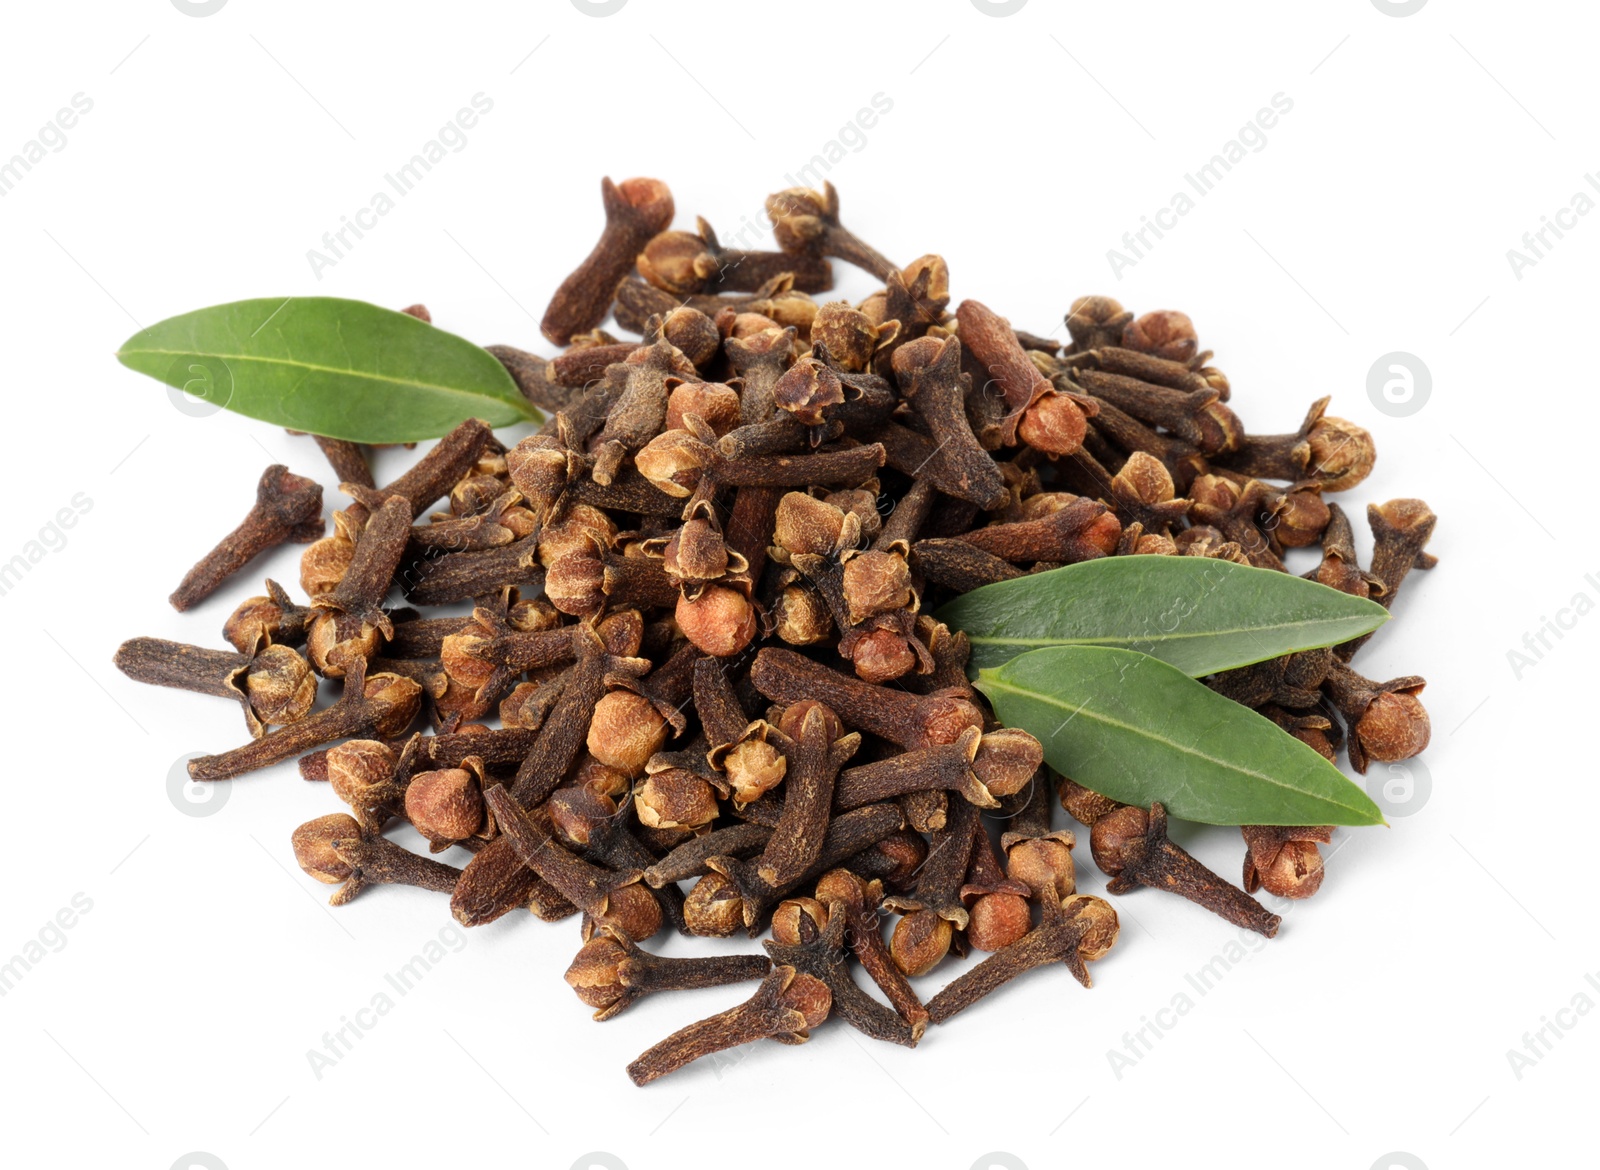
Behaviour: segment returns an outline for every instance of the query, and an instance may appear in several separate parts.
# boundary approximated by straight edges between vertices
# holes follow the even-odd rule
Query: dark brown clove
[[[644,951],[622,931],[608,925],[584,944],[565,973],[565,979],[585,1005],[595,1009],[593,1018],[599,1022],[610,1019],[644,996],[655,991],[699,989],[765,978],[773,964],[762,954],[681,958],[666,958]]]
[[[566,345],[572,337],[595,327],[604,319],[617,284],[632,270],[637,256],[653,236],[670,225],[674,212],[674,201],[666,184],[656,179],[632,178],[615,185],[608,177],[600,184],[606,220],[600,239],[583,262],[559,285],[540,323],[541,333],[554,344]]]
[[[745,1003],[686,1027],[644,1052],[628,1066],[628,1074],[636,1085],[643,1086],[702,1057],[768,1037],[792,1044],[802,1043],[828,1016],[832,1000],[826,985],[812,976],[798,973],[792,966],[773,967],[755,994]]]
[[[333,706],[310,714],[293,723],[232,751],[196,758],[188,763],[189,776],[197,780],[223,780],[288,759],[336,739],[371,735],[396,737],[412,723],[420,707],[421,688],[412,680],[389,674],[366,675],[366,661],[357,657],[346,670],[343,694]]]
[[[322,488],[316,482],[290,473],[284,465],[273,465],[264,471],[258,483],[255,503],[243,522],[190,570],[168,601],[181,613],[202,601],[257,555],[288,541],[308,543],[321,537],[325,529],[321,518]]]
[[[291,724],[308,714],[316,698],[317,682],[303,656],[285,645],[270,645],[254,656],[215,650],[152,638],[135,638],[121,644],[113,661],[123,673],[137,681],[232,699],[242,706],[250,734],[257,739],[266,733],[267,726]]]
[[[350,871],[343,885],[330,897],[329,905],[345,905],[368,886],[375,884],[403,884],[444,893],[451,892],[462,871],[453,866],[414,854],[380,836],[374,834],[330,839],[329,848]]]
[[[834,283],[830,264],[821,254],[807,251],[766,252],[724,248],[707,220],[697,217],[697,232],[663,231],[648,242],[638,258],[638,270],[645,279],[662,290],[680,296],[698,293],[715,293],[753,290],[782,273],[792,274],[795,288],[808,293],[827,291]]]
[[[773,938],[762,943],[774,964],[789,966],[822,982],[831,994],[832,1013],[871,1038],[915,1048],[927,1024],[922,1018],[911,1023],[864,992],[851,977],[845,960],[844,940],[849,918],[843,913],[833,914],[830,908],[811,898],[784,902],[774,917]]]
[[[843,723],[911,749],[956,741],[965,727],[982,727],[983,715],[969,698],[953,695],[914,695],[900,690],[866,683],[816,663],[792,651],[768,647],[758,653],[751,670],[751,679],[763,695],[788,705],[812,698],[834,709]]]
[[[1034,562],[1075,563],[1114,554],[1121,534],[1121,525],[1116,516],[1097,500],[1081,498],[1041,519],[988,525],[961,535],[961,539],[983,551],[1011,562]]]
[[[1085,988],[1092,985],[1084,960],[1103,956],[1116,936],[1118,927],[1115,911],[1101,899],[1081,895],[1058,921],[1043,924],[958,977],[927,1002],[930,1022],[937,1024],[945,1022],[1006,983],[1032,969],[1060,961]]]
[[[1425,749],[1431,737],[1430,719],[1418,696],[1425,686],[1425,680],[1417,676],[1406,676],[1379,683],[1364,677],[1342,662],[1334,662],[1322,685],[1323,691],[1344,720],[1349,733],[1347,748],[1352,768],[1365,775],[1369,761],[1394,762],[1413,757]]]
[[[840,768],[857,750],[862,740],[858,733],[842,734],[839,717],[821,703],[805,702],[790,707],[783,719],[793,732],[785,751],[788,763],[784,785],[784,810],[767,846],[757,860],[757,874],[774,887],[790,885],[813,866],[821,852],[834,796],[835,784]]]
[[[1235,451],[1216,458],[1223,467],[1251,477],[1296,482],[1309,480],[1319,482],[1325,491],[1343,491],[1358,485],[1371,471],[1376,455],[1370,432],[1345,420],[1324,416],[1329,400],[1326,396],[1312,405],[1299,431],[1293,434],[1247,437]]]
[[[249,655],[257,654],[273,643],[297,648],[304,643],[312,608],[295,603],[278,583],[269,579],[265,583],[268,595],[249,598],[238,606],[224,624],[223,637],[241,653]]]
[[[835,257],[863,269],[884,281],[900,269],[840,224],[838,195],[832,183],[825,181],[821,192],[804,188],[790,188],[767,197],[766,209],[780,247],[787,253]]]
[[[1137,806],[1124,806],[1097,818],[1091,830],[1091,849],[1097,865],[1113,879],[1106,888],[1113,894],[1126,894],[1139,885],[1170,891],[1195,902],[1237,926],[1274,938],[1281,920],[1243,892],[1220,878],[1168,838],[1166,811],[1158,801],[1147,812]]]

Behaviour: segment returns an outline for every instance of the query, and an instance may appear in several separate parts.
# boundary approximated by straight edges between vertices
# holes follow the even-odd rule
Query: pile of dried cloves
[[[295,857],[342,904],[373,884],[404,883],[442,892],[468,927],[526,910],[549,922],[579,916],[583,941],[566,979],[601,1020],[651,992],[759,980],[752,998],[651,1047],[627,1071],[641,1085],[703,1055],[766,1036],[797,1043],[832,1013],[872,1037],[906,1045],[1029,968],[1060,963],[1081,983],[1118,937],[1118,915],[1105,899],[1077,892],[1071,830],[1051,827],[1055,801],[1084,826],[1113,896],[1142,885],[1172,891],[1268,937],[1280,922],[1250,892],[1305,898],[1319,888],[1329,827],[1245,827],[1244,889],[1226,883],[1167,837],[1165,810],[1122,805],[1050,773],[1031,734],[998,726],[966,678],[967,639],[928,616],[942,600],[984,584],[1106,555],[1205,556],[1285,571],[1284,550],[1321,545],[1316,581],[1390,606],[1412,567],[1429,567],[1433,512],[1414,499],[1369,508],[1376,549],[1369,569],[1358,565],[1349,518],[1325,497],[1361,483],[1375,460],[1370,434],[1314,405],[1294,433],[1250,435],[1229,405],[1229,385],[1182,312],[1130,313],[1108,297],[1080,298],[1065,319],[1068,344],[1019,332],[979,301],[950,306],[948,266],[938,254],[896,266],[842,225],[835,191],[785,190],[766,201],[780,251],[729,250],[702,219],[695,233],[672,230],[673,197],[659,180],[603,183],[606,225],[594,250],[560,287],[542,324],[559,357],[491,348],[548,423],[508,450],[481,421],[465,421],[390,485],[376,486],[361,446],[319,438],[350,500],[325,536],[319,486],[276,465],[264,473],[248,518],[188,575],[171,601],[186,610],[265,549],[300,540],[303,606],[273,581],[226,620],[230,653],[140,637],[123,645],[116,662],[133,679],[233,698],[243,706],[249,742],[190,764],[195,779],[222,780],[291,758],[349,807],[294,830]],[[1415,676],[1374,683],[1350,668],[1360,641],[1232,671],[1209,681],[1331,759],[1343,747],[1356,769],[1417,754],[1430,735]],[[664,959],[638,946],[667,926],[693,936],[770,935],[762,954]],[[863,267],[884,285],[858,305],[812,299],[832,286],[831,259]],[[910,981],[971,948],[989,954],[924,1002]],[[410,852],[383,835],[401,820],[465,866]],[[319,678],[344,680],[338,701],[314,711]],[[634,341],[600,330],[607,313]],[[882,995],[862,989],[852,959]]]

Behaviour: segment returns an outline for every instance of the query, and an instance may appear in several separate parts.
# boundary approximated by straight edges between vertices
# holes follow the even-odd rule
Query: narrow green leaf
[[[1027,730],[1040,740],[1049,766],[1094,791],[1133,805],[1161,801],[1174,817],[1211,824],[1364,825],[1384,823],[1380,810],[1364,792],[1318,753],[1251,710],[1212,691],[1165,662],[1134,651],[1086,646],[1062,646],[1022,654],[1000,667],[982,671],[976,685],[988,697],[1002,723]]]
[[[1156,657],[1195,677],[1262,661],[1297,651],[1337,644],[1376,629],[1390,616],[1383,606],[1286,573],[1200,557],[1128,556],[1099,559],[981,587],[945,604],[936,615],[954,629],[964,630],[972,642],[971,670],[997,666],[1022,653],[1056,645],[1096,645],[1136,650]]]
[[[322,297],[292,297],[241,301],[209,307],[161,321],[129,338],[116,355],[123,364],[212,405],[283,426],[335,438],[372,443],[408,442],[442,436],[467,418],[478,417],[497,427],[537,417],[499,361],[479,346],[411,316],[359,301]]]

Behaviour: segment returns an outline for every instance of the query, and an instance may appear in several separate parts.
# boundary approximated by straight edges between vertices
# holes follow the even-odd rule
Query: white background
[[[0,1131],[8,1165],[707,1164],[1502,1166],[1571,1138],[1591,1110],[1600,1019],[1558,1014],[1582,991],[1599,1004],[1590,672],[1600,619],[1581,617],[1520,673],[1507,660],[1527,634],[1600,585],[1590,500],[1598,216],[1583,219],[1518,279],[1506,256],[1597,168],[1590,15],[1586,6],[1435,2],[1401,19],[1352,0],[1311,4],[1033,3],[997,19],[959,1],[740,5],[637,0],[596,19],[567,2],[443,5],[234,0],[212,17],[183,16],[169,0],[9,6],[0,76],[0,160],[30,140],[77,92],[94,108],[0,202],[9,508],[0,522],[0,562],[34,541],[79,492],[93,505],[1,600],[8,712],[6,896],[0,905],[0,958],[19,952],[79,893],[93,907],[0,999]],[[1236,388],[1234,403],[1252,431],[1293,430],[1308,403],[1369,425],[1378,438],[1377,472],[1345,500],[1359,518],[1369,500],[1425,496],[1440,515],[1433,574],[1414,574],[1396,618],[1356,663],[1373,677],[1429,678],[1431,790],[1388,828],[1339,833],[1323,890],[1203,996],[1186,982],[1238,935],[1190,905],[1150,892],[1122,898],[1122,941],[1084,992],[1059,971],[1041,972],[937,1031],[916,1051],[872,1044],[834,1021],[802,1048],[759,1045],[734,1066],[698,1067],[636,1090],[622,1066],[662,1034],[743,997],[729,988],[659,997],[597,1026],[560,980],[578,932],[519,916],[453,937],[442,897],[376,888],[337,912],[288,848],[290,831],[334,803],[286,766],[216,790],[208,807],[169,796],[168,771],[187,752],[232,747],[243,722],[228,705],[122,679],[110,664],[123,638],[150,634],[218,645],[222,618],[267,575],[297,582],[297,547],[184,617],[164,600],[187,566],[246,510],[261,467],[333,477],[309,441],[228,413],[195,419],[120,365],[119,343],[164,316],[239,297],[324,293],[398,306],[425,301],[443,327],[547,352],[535,323],[555,285],[598,234],[601,175],[668,180],[684,226],[704,213],[727,237],[880,91],[893,110],[832,168],[848,224],[901,264],[928,250],[948,257],[955,296],[978,296],[1024,328],[1055,335],[1073,297],[1107,291],[1137,310],[1188,310]],[[318,281],[306,253],[479,91],[494,110],[399,206]],[[1114,276],[1107,254],[1280,92],[1294,103],[1253,152],[1135,265]],[[467,939],[319,1080],[305,1055],[444,929],[447,937]],[[1374,360],[1393,350],[1419,357],[1432,394],[1410,417],[1389,417],[1366,394]],[[1230,829],[1182,831],[1204,861],[1236,876],[1243,848]],[[1540,1061],[1515,1074],[1506,1053],[1550,1020],[1575,1023]],[[1107,1054],[1149,1020],[1174,1024],[1118,1076]],[[412,456],[383,453],[380,483]]]

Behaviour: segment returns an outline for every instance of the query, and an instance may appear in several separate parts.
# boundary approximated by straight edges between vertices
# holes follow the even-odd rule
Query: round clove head
[[[628,690],[614,690],[603,696],[594,708],[587,735],[587,747],[596,760],[630,776],[642,775],[648,760],[665,745],[668,732],[667,722],[649,699]]]
[[[969,909],[967,939],[974,950],[989,952],[999,950],[1021,939],[1032,927],[1031,911],[1028,901],[1019,895],[1007,891],[981,895]]]
[[[721,759],[722,769],[732,789],[734,800],[741,805],[751,803],[778,785],[786,775],[787,759],[777,747],[767,741],[764,736],[749,736],[733,746]]]
[[[781,249],[787,252],[807,252],[828,231],[826,198],[820,193],[810,189],[797,187],[786,189],[768,196],[765,202],[766,211]]]
[[[896,890],[908,890],[928,856],[928,842],[917,832],[907,829],[891,834],[878,842],[862,855],[881,863],[881,867],[873,871],[881,875],[884,885]]]
[[[1306,475],[1319,480],[1326,491],[1344,491],[1356,486],[1370,474],[1376,459],[1375,445],[1368,431],[1346,420],[1333,417],[1323,417],[1313,425],[1307,437],[1309,456]]]
[[[851,622],[857,624],[875,615],[907,607],[912,603],[913,595],[910,568],[903,553],[870,550],[848,558],[843,565],[841,586]]]
[[[802,897],[786,899],[778,905],[773,915],[771,927],[773,939],[781,945],[798,946],[812,942],[822,934],[829,922],[829,911],[827,906],[815,898]]]
[[[979,781],[995,796],[1009,796],[1021,790],[1033,777],[1043,762],[1043,747],[1033,735],[1021,729],[1003,728],[981,736],[972,768]]]
[[[456,841],[480,834],[485,825],[486,811],[478,777],[464,767],[423,772],[413,776],[406,788],[404,802],[407,817],[423,836],[433,841]]]
[[[1081,407],[1071,397],[1051,391],[1046,391],[1024,411],[1017,428],[1017,435],[1032,448],[1053,455],[1069,455],[1079,450],[1087,432],[1087,420]]]
[[[687,520],[667,541],[662,550],[664,567],[671,576],[681,583],[695,584],[717,580],[728,573],[730,565],[729,553],[723,535],[713,521],[703,516],[694,516]]]
[[[671,829],[698,829],[714,820],[720,811],[715,791],[705,779],[684,769],[671,768],[651,774],[635,789],[634,804],[640,823],[648,828]]]
[[[288,724],[300,719],[310,711],[317,694],[317,680],[306,661],[298,652],[284,645],[269,645],[255,658],[246,677],[245,687],[253,711],[263,723],[274,725]]]
[[[1006,870],[1008,877],[1028,887],[1039,901],[1054,898],[1057,904],[1075,892],[1075,862],[1071,851],[1073,839],[1069,832],[1047,837],[1024,840],[1016,843],[1007,851]]]
[[[561,612],[581,618],[593,618],[604,610],[607,598],[605,590],[605,564],[591,548],[566,554],[550,565],[546,573],[545,590],[549,601]]]
[[[388,788],[393,778],[398,759],[394,750],[377,740],[357,740],[346,741],[327,750],[326,759],[328,780],[336,796],[348,805],[359,809],[368,807],[375,795]]]
[[[342,580],[353,559],[355,545],[352,539],[341,533],[318,540],[309,546],[301,553],[300,572],[300,585],[306,595],[314,599],[333,592]]]
[[[895,629],[881,628],[868,631],[853,642],[849,656],[858,677],[867,683],[882,684],[901,678],[916,668],[919,659],[908,641],[908,636]]]
[[[519,442],[505,457],[510,479],[517,489],[535,510],[542,514],[552,507],[571,481],[574,471],[571,456],[556,436],[531,436]]]
[[[913,977],[928,973],[945,957],[949,950],[953,935],[952,923],[932,910],[923,909],[910,911],[896,922],[890,941],[890,955],[903,973]]]
[[[740,402],[737,392],[731,387],[721,383],[686,382],[673,389],[667,401],[666,425],[669,430],[686,429],[684,419],[691,414],[700,417],[719,438],[740,424]]]
[[[637,257],[636,266],[640,275],[653,286],[678,296],[685,296],[701,291],[709,275],[714,275],[715,260],[707,254],[705,243],[698,234],[685,231],[664,231],[653,237]],[[704,273],[700,262],[702,257],[712,262],[713,273]]]
[[[353,817],[343,813],[335,813],[322,816],[306,822],[295,829],[291,839],[294,854],[299,865],[306,874],[325,884],[337,884],[351,877],[352,868],[333,851],[332,841],[359,838],[361,829]]]
[[[830,555],[838,549],[854,542],[859,534],[856,521],[850,521],[845,509],[798,491],[790,491],[780,499],[776,514],[773,541],[783,555],[780,560],[796,554]]]
[[[641,942],[655,935],[662,928],[663,916],[660,905],[652,891],[643,884],[637,882],[611,891],[606,898],[606,910],[595,918],[599,925],[612,927],[635,942]]]
[[[621,981],[621,966],[629,957],[627,950],[608,933],[599,933],[584,943],[563,976],[583,1004],[596,1010],[597,1017],[604,1017],[628,999],[628,990]]]
[[[877,326],[862,312],[842,300],[821,305],[812,323],[811,338],[813,346],[823,345],[829,355],[844,369],[856,372],[865,371],[870,364],[878,343],[879,332]]]
[[[739,590],[719,585],[705,588],[695,599],[680,595],[675,612],[676,621],[684,636],[703,652],[714,657],[729,657],[738,653],[751,643],[757,631],[757,612],[750,600]]]
[[[1112,479],[1112,485],[1119,493],[1147,504],[1169,502],[1175,498],[1175,487],[1169,469],[1159,460],[1145,451],[1134,451]]]
[[[1079,944],[1078,952],[1080,957],[1086,961],[1097,961],[1110,951],[1118,936],[1120,927],[1116,911],[1106,900],[1095,896],[1079,894],[1063,899],[1062,909],[1069,917],[1087,920],[1087,929]]]
[[[396,738],[405,732],[420,712],[422,688],[413,680],[393,673],[382,672],[366,677],[363,690],[364,696],[373,707],[374,733],[385,738]]]
[[[728,937],[743,926],[743,902],[737,886],[731,879],[720,873],[710,872],[701,877],[685,897],[684,912],[685,924],[692,934],[709,937]]]
[[[322,612],[312,620],[308,633],[306,650],[313,667],[326,678],[343,678],[350,662],[357,657],[369,661],[381,650],[382,634],[375,626],[349,614],[334,612]]]
[[[223,630],[224,638],[242,654],[251,655],[258,653],[279,639],[286,614],[283,606],[271,597],[260,596],[249,598],[238,606],[226,621]]]
[[[1271,534],[1283,545],[1291,548],[1306,547],[1319,543],[1331,517],[1327,504],[1317,490],[1292,490],[1284,495],[1272,518]]]
[[[843,723],[835,712],[823,703],[813,700],[802,700],[786,707],[778,717],[778,728],[783,734],[796,742],[801,738],[803,726],[814,711],[821,718],[825,740],[831,744],[845,734]]]
[[[1243,885],[1248,894],[1264,887],[1273,896],[1296,900],[1311,897],[1320,887],[1325,872],[1316,841],[1289,840],[1258,850],[1250,838],[1246,826],[1247,842],[1251,844],[1244,862]]]
[[[775,329],[781,332],[782,327],[779,322],[764,314],[752,311],[738,312],[730,307],[720,311],[715,321],[723,337],[742,341],[765,336]]]
[[[1090,295],[1076,299],[1071,305],[1065,319],[1065,324],[1073,341],[1073,347],[1078,353],[1110,345],[1119,345],[1125,328],[1133,319],[1132,315],[1114,298]]]
[[[677,348],[690,363],[697,367],[704,367],[720,352],[722,343],[720,332],[712,318],[696,309],[686,306],[681,306],[664,315],[659,324],[659,336]]]
[[[837,374],[815,359],[807,358],[798,362],[780,377],[772,389],[778,406],[809,426],[819,426],[824,423],[826,410],[843,404],[845,400],[843,386]]]
[[[563,508],[558,519],[544,526],[538,537],[538,555],[540,563],[548,568],[564,557],[578,553],[594,554],[596,550],[610,548],[618,534],[618,526],[605,512],[588,504],[574,503]]]
[[[1123,347],[1172,361],[1187,363],[1198,351],[1197,333],[1191,319],[1181,311],[1159,310],[1142,315],[1127,325],[1122,334],[1121,343]]]
[[[1421,753],[1428,745],[1431,735],[1431,725],[1428,715],[1419,698],[1413,693],[1404,692],[1392,693],[1387,692],[1377,695],[1369,704],[1353,730],[1369,758],[1379,762],[1395,762],[1411,758]]]
[[[935,305],[942,309],[950,301],[949,270],[947,262],[941,255],[929,253],[915,259],[901,271],[901,279],[907,289],[914,290],[919,280],[926,280],[925,289],[921,294],[922,301]]]
[[[773,605],[770,615],[774,632],[783,642],[797,646],[811,645],[828,637],[832,631],[832,621],[825,600],[812,586],[796,584],[784,588]]]
[[[544,808],[558,836],[565,845],[580,849],[588,846],[595,831],[617,814],[617,803],[611,794],[581,781],[578,785],[559,789],[551,795]],[[609,775],[621,775],[602,765],[596,765]],[[628,786],[624,777],[624,792]]]
[[[1149,828],[1149,816],[1143,808],[1129,805],[1117,808],[1100,817],[1092,824],[1090,840],[1092,856],[1101,870],[1113,878],[1143,857]]]
[[[686,498],[694,491],[710,458],[710,453],[705,444],[686,430],[666,430],[651,440],[635,454],[635,464],[640,473],[661,491],[676,498]]]
[[[472,632],[448,635],[441,642],[440,659],[444,670],[452,681],[475,690],[485,685],[495,673],[496,667],[490,656],[491,641],[479,633]],[[481,627],[468,627],[475,630]]]

